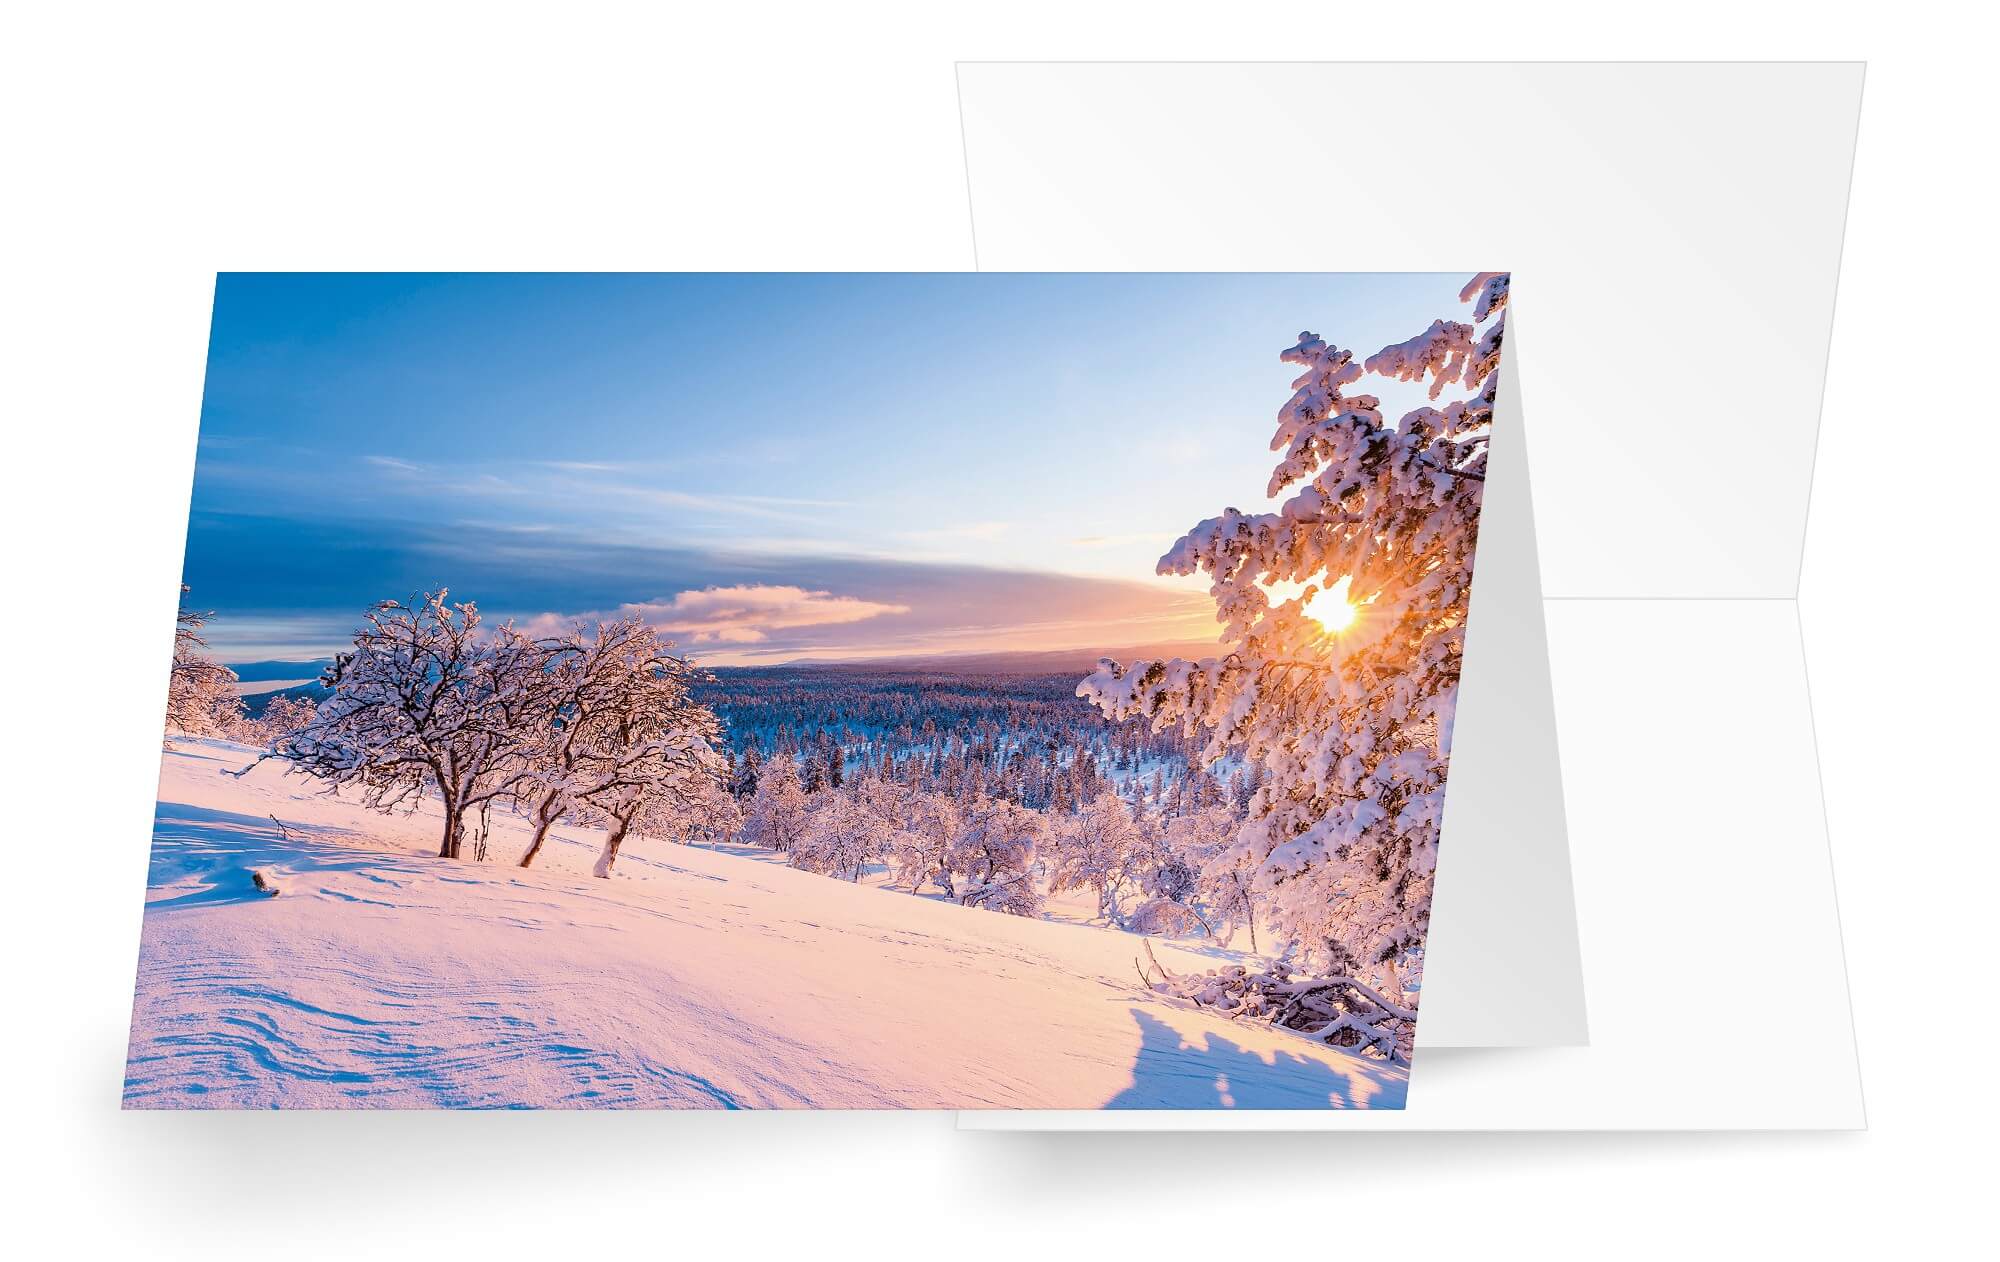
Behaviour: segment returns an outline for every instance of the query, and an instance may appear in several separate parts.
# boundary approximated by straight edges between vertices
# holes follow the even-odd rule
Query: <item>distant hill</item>
[[[240,682],[249,683],[316,679],[331,662],[331,657],[294,661],[274,660],[240,663],[225,663],[237,676]]]
[[[317,706],[330,692],[314,681],[270,688],[261,691],[250,691],[239,685],[238,694],[244,705],[247,717],[254,719],[261,717],[265,709],[274,698],[285,697],[312,702]],[[250,684],[249,689],[260,688],[260,684]]]
[[[247,717],[259,718],[273,697],[284,696],[317,702],[328,692],[316,682],[321,673],[332,662],[331,657],[305,660],[272,660],[224,664],[239,677],[234,690],[243,701]]]

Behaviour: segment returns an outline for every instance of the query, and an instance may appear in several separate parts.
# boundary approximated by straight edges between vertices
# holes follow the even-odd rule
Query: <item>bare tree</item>
[[[704,673],[671,651],[673,646],[636,618],[601,625],[583,661],[591,678],[579,694],[587,698],[570,751],[564,793],[606,819],[606,842],[593,870],[597,877],[609,877],[623,841],[642,815],[699,811],[726,772],[720,721],[708,707],[693,699],[691,687]]]
[[[577,805],[579,763],[585,742],[591,738],[600,707],[606,703],[604,673],[600,665],[618,638],[601,625],[594,640],[588,639],[579,625],[566,636],[541,642],[546,704],[528,753],[529,770],[517,786],[517,797],[531,824],[530,842],[518,864],[529,868],[538,856],[553,825]]]
[[[385,601],[369,612],[351,651],[340,654],[321,678],[331,692],[306,726],[276,742],[275,751],[302,770],[335,785],[360,785],[365,804],[378,810],[414,809],[424,794],[435,790],[444,806],[439,857],[461,857],[467,811],[513,793],[526,770],[522,752],[533,731],[530,719],[544,703],[540,655],[533,643],[506,626],[490,637],[479,636],[480,619],[474,603],[450,604],[446,589],[404,601]]]
[[[540,642],[541,710],[528,720],[535,733],[525,752],[527,767],[515,790],[531,821],[531,841],[520,863],[530,867],[554,823],[579,807],[606,818],[609,833],[599,875],[606,875],[626,834],[642,819],[705,821],[727,768],[720,755],[720,725],[710,709],[691,700],[690,685],[701,675],[638,617],[600,623],[592,633],[577,625],[566,635]]]

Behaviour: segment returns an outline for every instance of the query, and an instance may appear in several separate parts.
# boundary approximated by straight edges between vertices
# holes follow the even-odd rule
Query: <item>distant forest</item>
[[[1075,692],[1079,674],[950,673],[907,666],[822,665],[716,669],[694,692],[724,720],[738,795],[753,789],[758,767],[779,754],[793,755],[807,792],[863,779],[888,779],[953,794],[974,790],[1040,810],[1071,810],[1107,787],[1157,804],[1188,795],[1204,803],[1247,794],[1247,786],[1224,784],[1196,765],[1191,754],[1200,747],[1173,733],[1150,733],[1138,724],[1112,724]]]
[[[1158,805],[1246,801],[1255,784],[1225,768],[1201,769],[1192,756],[1200,744],[1131,724],[1112,724],[1075,692],[1081,671],[1026,673],[979,668],[927,669],[904,662],[889,666],[837,664],[710,668],[714,680],[697,686],[694,695],[724,719],[734,792],[745,798],[754,790],[757,769],[778,754],[793,754],[807,792],[865,778],[893,779],[937,792],[979,791],[1039,810],[1071,810],[1105,788]],[[325,661],[257,663],[236,667],[243,678],[280,679],[323,668]],[[316,683],[246,697],[246,713],[254,720],[279,695],[317,704],[327,693]]]

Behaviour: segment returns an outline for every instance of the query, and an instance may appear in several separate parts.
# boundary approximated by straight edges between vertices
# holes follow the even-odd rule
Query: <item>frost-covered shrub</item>
[[[1011,873],[1002,877],[969,886],[962,892],[960,902],[966,906],[1031,918],[1041,916],[1045,905],[1045,897],[1029,873]]]
[[[1132,932],[1149,936],[1188,937],[1203,935],[1207,932],[1207,926],[1195,909],[1182,902],[1165,897],[1155,897],[1143,903],[1128,916],[1126,927]]]

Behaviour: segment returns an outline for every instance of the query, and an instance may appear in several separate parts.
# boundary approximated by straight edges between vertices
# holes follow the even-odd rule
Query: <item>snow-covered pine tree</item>
[[[1202,856],[1201,847],[1187,844],[1184,837],[1191,817],[1159,811],[1147,811],[1137,821],[1142,840],[1135,850],[1135,874],[1141,902],[1125,919],[1127,930],[1145,935],[1185,936],[1208,935],[1211,927],[1196,902]]]
[[[1403,992],[1400,968],[1420,949],[1426,932],[1508,289],[1506,273],[1481,273],[1463,288],[1472,321],[1436,320],[1427,330],[1364,361],[1308,332],[1280,358],[1303,369],[1279,414],[1272,449],[1282,454],[1265,491],[1270,497],[1295,487],[1277,512],[1245,513],[1232,508],[1190,530],[1158,564],[1161,574],[1208,574],[1228,652],[1198,661],[1104,662],[1077,690],[1110,717],[1210,733],[1205,762],[1236,751],[1262,780],[1235,846],[1236,857],[1255,864],[1266,912],[1302,967],[1319,974],[1352,974],[1393,1005]],[[1347,391],[1367,373],[1428,384],[1431,401],[1453,386],[1461,396],[1384,423],[1376,396]],[[1344,577],[1358,614],[1350,629],[1332,634],[1305,612],[1312,598]],[[1273,602],[1266,587],[1304,583],[1296,599]]]
[[[212,615],[183,606],[178,609],[165,724],[170,731],[190,736],[224,735],[242,719],[244,705],[232,688],[238,681],[235,673],[206,655],[207,643],[199,633]],[[180,585],[183,597],[191,590],[187,584]]]
[[[757,744],[753,741],[745,749],[736,769],[731,785],[732,792],[739,799],[747,799],[754,795],[757,789],[762,765],[762,758]]]
[[[796,758],[791,753],[779,753],[764,764],[748,809],[742,835],[746,843],[782,852],[789,850],[803,832],[807,815],[807,800],[799,778]]]
[[[359,785],[365,804],[376,810],[415,809],[424,794],[435,790],[443,806],[440,858],[461,858],[467,812],[514,793],[524,772],[523,749],[534,733],[530,718],[542,703],[541,654],[509,625],[490,637],[479,636],[480,618],[474,603],[453,604],[444,588],[407,601],[385,601],[368,612],[350,651],[339,654],[320,680],[331,691],[305,726],[275,742],[274,753],[332,786]]]

